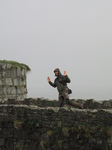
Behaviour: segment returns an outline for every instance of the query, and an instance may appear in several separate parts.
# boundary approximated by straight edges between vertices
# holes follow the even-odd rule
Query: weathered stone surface
[[[14,86],[18,86],[19,84],[18,83],[18,79],[14,78],[16,79],[13,79],[13,82]]]
[[[3,94],[3,89],[1,85],[0,88],[0,95]]]
[[[21,77],[21,68],[19,66],[17,69],[17,76],[20,77]]]
[[[0,146],[4,146],[5,144],[5,140],[6,139],[2,138],[0,140]]]
[[[5,79],[3,78],[0,79],[0,84],[4,86],[5,84],[6,86],[5,82]]]
[[[17,92],[19,96],[21,93],[21,89],[19,88],[17,88]]]
[[[3,88],[3,93],[2,94],[6,95],[7,93],[7,87],[6,86],[1,88]]]
[[[22,76],[24,76],[25,78],[26,74],[26,69],[22,69],[21,72]]]
[[[5,81],[6,85],[11,85],[12,87],[13,83],[11,78],[6,78]]]
[[[0,87],[2,84],[2,80],[0,78]]]
[[[3,63],[2,66],[3,71],[4,70],[7,69],[7,65]]]
[[[19,77],[18,82],[21,87],[23,84],[23,82],[21,78],[20,79]]]
[[[12,77],[15,78],[13,77],[17,78],[17,69],[15,68],[10,68],[12,69],[8,71],[10,71],[11,78]]]
[[[7,64],[7,69],[10,69],[12,67],[11,64]]]
[[[10,64],[4,64],[3,62],[1,63],[0,64],[0,100],[3,104],[6,100],[11,99],[22,100],[26,98],[27,96],[26,78],[26,72],[27,74],[26,68],[16,67],[14,67]]]
[[[13,86],[12,88],[11,86],[11,93],[12,95],[16,95],[17,94],[16,89],[17,88]]]
[[[99,105],[95,105],[96,101],[93,102],[94,107],[98,106],[98,109],[93,109],[89,102],[85,100],[78,101],[84,104],[88,108],[82,109],[64,107],[62,108],[57,107],[58,101],[41,100],[41,98],[36,99],[26,99],[22,101],[12,100],[12,99],[3,103],[0,103],[0,140],[1,138],[0,145],[0,149],[9,150],[67,150],[97,150],[95,149],[102,150],[112,150],[112,107],[110,107],[111,100],[106,102],[98,102],[102,107],[99,109]],[[104,103],[106,104],[104,109],[102,108]],[[52,106],[55,104],[53,108]]]
[[[25,88],[26,84],[26,79],[25,77],[22,81],[22,83],[24,86]]]

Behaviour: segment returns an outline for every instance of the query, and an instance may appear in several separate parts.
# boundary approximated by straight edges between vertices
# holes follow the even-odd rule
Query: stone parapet
[[[26,99],[19,101],[15,99],[10,99],[4,102],[0,102],[0,104],[6,104],[10,105],[8,104],[21,105],[30,105],[42,107],[58,107],[59,105],[59,101],[57,100],[52,100],[41,98],[26,98]],[[112,109],[112,101],[111,99],[109,100],[95,101],[97,100],[91,99],[86,100],[80,99],[72,99],[70,100],[78,103],[83,104],[85,110],[86,109]],[[69,107],[67,108],[71,108],[74,106],[66,105],[66,102],[64,106]]]
[[[71,108],[67,107],[66,105],[62,108],[57,107],[57,101],[52,101],[37,99],[36,100],[32,99],[27,99],[23,101],[15,101],[13,100],[3,104],[2,102],[0,105],[0,149],[3,150],[97,150],[112,150],[112,108],[89,109],[87,103],[90,104],[91,100],[85,101],[87,108],[83,109],[79,109],[71,107]],[[112,101],[107,102],[107,103],[102,101],[102,104],[106,104],[111,102]],[[49,103],[50,107],[45,105]],[[38,106],[37,101],[39,104]]]

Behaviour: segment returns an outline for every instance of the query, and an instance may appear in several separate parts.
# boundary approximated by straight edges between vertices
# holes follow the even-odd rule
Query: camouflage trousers
[[[66,88],[61,92],[59,92],[59,99],[58,97],[59,101],[59,107],[63,107],[64,105],[65,102],[66,104],[71,105],[75,107],[80,108],[82,107],[79,103],[71,101],[69,98],[68,89]]]

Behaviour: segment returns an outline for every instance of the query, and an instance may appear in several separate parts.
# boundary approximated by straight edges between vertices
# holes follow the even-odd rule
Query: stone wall
[[[24,105],[22,106],[26,105],[42,107],[51,107],[55,108],[59,106],[59,102],[56,100],[50,100],[42,98],[34,98],[36,99],[30,98],[28,98],[21,101],[18,101],[14,99],[11,99],[4,102],[0,102],[0,104],[4,104],[11,105],[9,104],[18,105]],[[71,99],[71,101],[75,101],[75,102],[83,104],[83,105],[86,110],[89,109],[112,109],[112,99],[108,100],[98,101],[93,100],[95,99],[82,100],[84,99]],[[65,102],[64,106],[67,108],[72,108],[72,106],[68,105],[67,106]]]
[[[23,101],[17,101],[11,100],[4,103],[0,103],[0,150],[112,150],[112,100],[107,101],[97,102],[98,101],[89,100],[85,101],[81,100],[77,101],[84,104],[85,108],[84,110],[71,107],[67,107],[66,105],[62,108],[57,107],[59,102],[55,101],[44,100],[38,99],[27,99]],[[101,104],[103,107],[102,109]],[[98,104],[100,105],[95,105]]]
[[[2,62],[0,62],[0,101],[4,102],[5,101],[9,99],[13,99],[20,100],[25,99],[27,96],[26,78],[26,75],[27,69],[19,66],[14,67],[10,64],[6,64]]]

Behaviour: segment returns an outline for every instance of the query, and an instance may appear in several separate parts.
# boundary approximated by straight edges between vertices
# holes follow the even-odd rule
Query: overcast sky
[[[0,60],[11,60],[27,64],[31,68],[31,72],[27,73],[27,81],[28,97],[36,98],[41,97],[52,99],[58,99],[58,94],[57,90],[49,85],[47,81],[48,75],[54,83],[55,76],[53,72],[56,67],[60,68],[63,75],[65,69],[72,82],[68,86],[73,92],[70,98],[77,99],[88,99],[93,98],[96,100],[105,100],[112,99],[112,0],[0,0]]]

